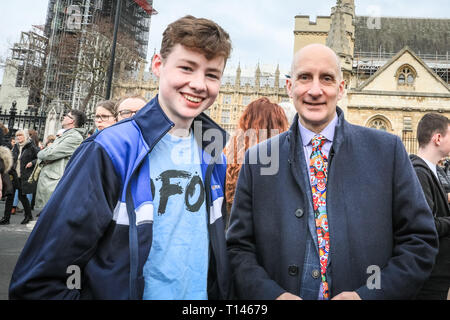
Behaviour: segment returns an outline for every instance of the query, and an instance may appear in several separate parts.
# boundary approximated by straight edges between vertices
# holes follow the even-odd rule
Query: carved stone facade
[[[225,74],[222,80],[222,84],[217,98],[215,102],[206,112],[210,117],[230,133],[236,128],[238,120],[244,109],[249,103],[261,97],[267,97],[271,101],[275,103],[285,103],[290,101],[289,97],[286,91],[285,84],[286,80],[285,75],[281,75],[278,67],[274,68],[276,70],[270,70],[270,66],[261,67],[258,65],[253,75],[249,74],[249,70],[242,71],[238,65],[235,75]],[[158,90],[158,79],[152,74],[147,73],[143,81],[127,82],[121,81],[115,84],[114,93],[114,97],[118,97],[125,94],[139,94],[149,100],[157,94]]]
[[[354,0],[338,0],[329,17],[318,17],[316,22],[310,22],[308,16],[296,16],[295,44],[294,48],[295,52],[310,43],[322,43],[332,47],[341,59],[343,76],[346,82],[346,93],[340,104],[350,122],[359,125],[387,131],[400,137],[409,152],[417,152],[417,144],[415,140],[417,124],[423,115],[428,112],[438,112],[450,117],[450,100],[449,77],[450,66],[448,42],[440,38],[450,36],[450,19],[396,18],[376,18],[380,21],[372,21],[374,17],[357,17],[354,12]],[[444,35],[431,30],[443,30]],[[382,49],[377,51],[373,48]]]
[[[315,22],[311,22],[309,16],[295,16],[294,52],[311,43],[319,43],[326,44],[333,48],[341,59],[341,65],[346,85],[346,92],[339,105],[344,111],[347,119],[352,123],[393,133],[401,138],[409,152],[415,152],[417,147],[415,140],[417,123],[426,112],[438,112],[450,117],[450,100],[449,77],[450,66],[448,41],[443,40],[450,38],[450,19],[398,18],[380,18],[356,16],[354,0],[338,0],[329,17],[323,16],[317,17]],[[236,127],[238,119],[247,104],[260,97],[265,96],[278,104],[291,103],[285,88],[286,77],[278,68],[264,69],[258,65],[252,74],[246,73],[237,66],[234,76],[226,75],[223,79],[219,95],[215,103],[207,112],[213,119],[230,132]],[[116,84],[115,96],[127,93],[138,93],[150,100],[157,94],[158,82],[152,75],[146,74],[144,81],[127,83],[123,81]],[[382,48],[378,52],[373,48]]]

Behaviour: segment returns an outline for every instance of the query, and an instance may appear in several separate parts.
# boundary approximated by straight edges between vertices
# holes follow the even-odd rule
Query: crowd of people
[[[86,115],[80,110],[73,109],[63,116],[61,123],[62,129],[55,134],[47,136],[44,144],[40,141],[36,130],[30,129],[18,129],[11,140],[7,141],[8,129],[0,122],[0,140],[2,144],[0,150],[1,197],[5,199],[5,208],[2,219],[0,219],[0,225],[6,225],[10,223],[11,216],[22,211],[18,207],[19,200],[23,207],[24,218],[20,224],[26,224],[33,220],[32,210],[41,211],[50,198],[63,174],[72,154],[87,136],[84,126],[86,122]],[[97,132],[133,115],[146,104],[145,99],[138,95],[126,95],[118,99],[101,101],[97,104],[95,112],[95,128],[91,133]]]
[[[231,137],[204,113],[217,98],[224,69],[231,50],[231,41],[227,32],[211,20],[186,16],[170,24],[164,31],[160,53],[154,55],[151,68],[159,80],[159,93],[150,102],[135,96],[125,97],[115,104],[105,100],[97,105],[95,116],[96,132],[84,141],[76,129],[82,127],[83,119],[72,109],[63,120],[64,132],[42,151],[27,146],[27,133],[18,131],[15,156],[0,163],[1,173],[17,171],[17,181],[29,181],[34,163],[44,164],[39,173],[36,206],[41,206],[39,188],[46,166],[48,179],[56,170],[57,186],[46,184],[45,206],[19,258],[11,279],[10,299],[190,299],[352,300],[367,299],[446,299],[450,284],[450,224],[449,195],[437,178],[437,162],[450,154],[450,122],[445,116],[425,115],[418,127],[419,153],[409,156],[399,138],[388,133],[351,124],[345,120],[344,113],[337,105],[345,90],[339,58],[333,50],[322,44],[307,45],[294,55],[287,89],[296,109],[294,119],[280,106],[265,98],[256,99],[246,107]],[[78,285],[68,286],[68,268],[75,266],[82,270]],[[27,186],[18,184],[19,199],[28,209]],[[70,134],[73,141],[67,153],[55,151]]]

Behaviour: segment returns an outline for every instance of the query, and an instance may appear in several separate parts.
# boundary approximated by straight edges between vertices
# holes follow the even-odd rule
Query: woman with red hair
[[[240,169],[244,160],[245,152],[251,147],[263,141],[281,133],[287,130],[289,126],[284,110],[278,105],[271,102],[268,98],[264,97],[251,102],[246,108],[239,120],[238,127],[232,135],[224,151],[227,161],[226,186],[225,194],[226,192],[227,210],[229,216],[234,198],[235,190]]]

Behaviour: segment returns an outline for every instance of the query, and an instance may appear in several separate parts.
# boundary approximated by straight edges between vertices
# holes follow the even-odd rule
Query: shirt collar
[[[337,126],[338,120],[337,113],[335,113],[335,115],[333,119],[320,133],[322,135],[329,141],[332,142],[334,138],[335,130],[336,124]],[[299,118],[298,122],[302,139],[303,146],[306,146],[311,143],[312,138],[317,134],[304,127],[301,123]]]
[[[427,164],[430,169],[435,175],[437,177],[438,177],[437,173],[437,169],[435,164],[434,164],[428,160],[424,158],[421,159]]]

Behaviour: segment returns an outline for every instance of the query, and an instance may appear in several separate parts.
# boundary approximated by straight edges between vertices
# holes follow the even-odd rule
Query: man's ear
[[[155,74],[159,79],[160,75],[160,69],[163,63],[163,62],[162,58],[160,54],[155,54],[153,57],[151,67],[152,65],[152,70],[153,74]]]
[[[292,97],[291,91],[292,89],[292,82],[290,78],[286,79],[286,89],[288,94],[291,99]]]
[[[345,89],[345,81],[346,80],[342,79],[339,84],[338,100],[341,100],[344,95]]]
[[[439,133],[435,133],[432,137],[432,139],[431,139],[434,143],[435,145],[439,146],[441,141],[441,134]]]

